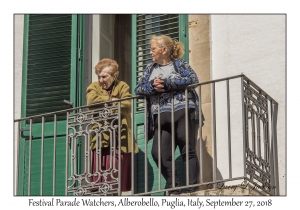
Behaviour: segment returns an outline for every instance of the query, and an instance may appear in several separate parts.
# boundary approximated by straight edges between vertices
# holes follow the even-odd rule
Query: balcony
[[[120,185],[122,177],[121,170],[121,159],[116,153],[116,147],[121,144],[121,137],[115,133],[121,133],[121,117],[122,113],[121,104],[122,100],[131,100],[131,124],[132,132],[130,138],[137,141],[140,151],[136,154],[131,153],[131,190],[125,194],[130,195],[168,195],[169,190],[180,189],[184,190],[189,187],[198,187],[200,192],[206,190],[228,189],[238,186],[251,186],[264,195],[278,195],[277,137],[276,128],[278,105],[275,100],[244,75],[238,75],[232,77],[209,81],[189,86],[185,91],[187,97],[189,88],[195,88],[199,95],[199,110],[203,110],[205,119],[203,127],[201,124],[203,116],[199,115],[199,123],[196,123],[197,149],[197,154],[199,162],[199,179],[197,184],[188,186],[189,181],[188,174],[189,164],[184,164],[177,149],[172,155],[172,169],[177,171],[181,179],[181,187],[175,187],[174,175],[172,188],[165,188],[165,181],[160,172],[161,164],[155,165],[151,156],[151,148],[152,142],[144,133],[144,129],[147,129],[147,102],[145,97],[138,96],[117,100],[115,104],[108,102],[73,108],[14,120],[15,127],[18,131],[16,147],[17,151],[16,171],[17,189],[17,195],[68,195],[72,196],[87,195],[124,195]],[[97,149],[94,154],[90,148],[91,138],[96,135],[96,148],[103,147],[102,134],[109,136],[109,150],[113,156],[117,156],[117,161],[111,161],[110,167],[99,172],[93,172],[92,162],[93,156],[100,157],[103,150]],[[203,99],[209,99],[210,103],[206,104],[204,109]],[[101,159],[97,158],[96,167],[101,163]],[[187,123],[186,130],[190,129]],[[97,130],[93,125],[97,124]],[[174,146],[174,138],[171,146]]]

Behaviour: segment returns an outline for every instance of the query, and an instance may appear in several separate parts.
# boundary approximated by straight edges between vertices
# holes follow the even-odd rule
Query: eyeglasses
[[[164,48],[162,47],[153,47],[155,48],[150,48],[150,52],[154,52],[157,48]]]

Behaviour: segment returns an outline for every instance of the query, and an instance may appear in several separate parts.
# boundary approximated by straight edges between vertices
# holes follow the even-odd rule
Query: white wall
[[[21,117],[21,106],[22,74],[22,68],[23,46],[23,37],[24,19],[24,15],[14,15],[14,68],[14,119],[17,119]],[[14,193],[16,193],[16,184],[16,180],[14,180]],[[16,148],[15,146],[14,158],[15,156],[14,161],[16,160]],[[15,129],[15,137],[16,137],[18,133],[18,129]],[[16,168],[14,168],[15,173],[16,172]],[[14,165],[16,166],[16,161]],[[15,138],[16,142],[17,138]]]
[[[15,32],[14,41],[14,93],[15,107],[14,112],[15,116],[14,117],[15,119],[20,118],[21,114],[21,95],[22,75],[22,66],[23,46],[23,36],[24,20],[24,16],[22,15],[14,15],[14,28]]]
[[[211,15],[211,73],[212,79],[223,78],[243,73],[259,86],[268,94],[277,101],[279,105],[278,110],[277,133],[278,149],[279,177],[279,189],[280,195],[286,195],[286,100],[286,27],[286,15],[256,15]],[[216,126],[221,128],[217,134],[217,141],[219,149],[223,148],[226,143],[222,138],[226,139],[227,129],[224,125],[222,131],[222,123]],[[240,138],[242,134],[241,132],[241,123],[236,120],[232,126],[234,138]],[[217,165],[223,177],[227,178],[228,169],[222,166],[222,161]],[[222,105],[217,108],[217,117],[226,119],[226,110],[221,110]],[[231,103],[231,112],[241,112],[239,103]],[[225,84],[217,84],[216,89],[224,92]],[[233,160],[233,167],[238,167],[242,160]],[[235,143],[231,146],[239,148],[239,143]],[[238,82],[230,86],[237,86],[241,83]],[[240,97],[238,91],[237,98]],[[239,174],[239,171],[233,172]]]

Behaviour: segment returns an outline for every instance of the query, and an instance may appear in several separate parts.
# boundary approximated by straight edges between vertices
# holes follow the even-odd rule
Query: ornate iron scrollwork
[[[268,101],[266,97],[260,93],[260,91],[255,88],[245,81],[244,82],[244,103],[246,114],[246,148],[245,152],[246,162],[246,173],[250,181],[255,187],[268,192],[270,191],[271,176],[270,172],[269,153],[269,145],[268,134],[269,130],[268,125]]]
[[[97,157],[96,164],[101,163],[101,150],[103,135],[108,135],[109,141],[108,145],[111,154],[116,154],[116,130],[119,130],[118,123],[119,118],[118,107],[106,104],[101,108],[83,111],[81,108],[77,113],[70,114],[67,120],[68,124],[68,137],[70,140],[71,145],[70,154],[71,159],[69,167],[71,172],[68,180],[67,193],[80,196],[85,195],[107,195],[116,194],[118,191],[119,182],[117,174],[118,174],[118,168],[115,164],[111,163],[109,168],[104,169],[98,166],[98,170],[92,170],[93,167],[92,162],[93,158]],[[91,144],[91,140],[94,136],[96,140],[96,147],[92,153]],[[83,158],[84,165],[80,170],[76,166],[82,162],[81,158]],[[78,141],[80,141],[82,146],[79,150],[78,145]],[[81,154],[77,151],[83,150]],[[93,152],[95,153],[93,157]]]

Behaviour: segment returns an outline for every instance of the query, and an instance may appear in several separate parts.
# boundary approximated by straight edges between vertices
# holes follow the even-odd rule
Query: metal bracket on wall
[[[69,100],[64,99],[63,102],[69,105],[70,108],[73,108],[73,102],[67,101]]]
[[[24,131],[30,131],[30,129],[28,129],[20,128],[20,135],[22,138],[29,139],[30,137],[30,136],[26,136],[24,135]],[[32,138],[33,140],[33,136],[31,136],[31,140]]]

